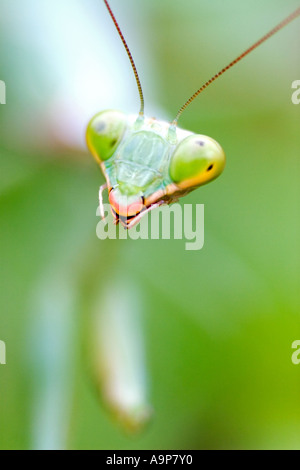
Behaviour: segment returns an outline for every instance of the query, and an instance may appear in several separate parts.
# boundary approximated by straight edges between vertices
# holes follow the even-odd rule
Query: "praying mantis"
[[[190,104],[217,79],[300,15],[300,7],[291,14],[216,74],[197,90],[180,108],[172,122],[167,122],[145,116],[143,91],[135,63],[129,48],[108,1],[103,0],[127,53],[136,81],[140,99],[140,110],[137,116],[132,117],[116,110],[106,110],[99,113],[88,124],[86,136],[88,147],[100,167],[107,182],[99,188],[100,215],[104,218],[103,192],[107,188],[109,195],[109,200],[115,224],[121,223],[126,229],[132,228],[149,212],[165,204],[170,204],[194,190],[218,177],[224,170],[226,159],[224,151],[218,142],[210,137],[178,128],[179,118]]]

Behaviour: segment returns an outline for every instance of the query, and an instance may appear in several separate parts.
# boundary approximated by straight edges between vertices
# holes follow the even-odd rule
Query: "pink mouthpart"
[[[109,201],[112,207],[117,214],[124,217],[129,217],[134,216],[140,213],[142,210],[144,206],[142,197],[138,197],[138,199],[134,202],[128,205],[120,204],[115,196],[114,191],[115,190],[112,190],[109,195]]]

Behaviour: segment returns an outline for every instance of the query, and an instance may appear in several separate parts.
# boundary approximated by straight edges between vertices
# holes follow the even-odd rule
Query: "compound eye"
[[[110,110],[109,110],[98,113],[89,123],[86,136],[87,140],[87,144],[91,152],[97,161],[100,162],[107,160],[113,155],[121,141],[127,127],[127,120],[125,114],[118,111]]]
[[[196,187],[204,184],[214,179],[221,174],[225,166],[225,153],[219,144],[214,140],[209,137],[201,135],[191,135],[183,140],[176,148],[171,158],[169,173],[172,180],[179,188],[184,189]]]

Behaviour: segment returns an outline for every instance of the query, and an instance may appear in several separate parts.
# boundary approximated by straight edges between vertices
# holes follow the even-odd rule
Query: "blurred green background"
[[[300,79],[299,18],[208,89],[183,115],[179,126],[216,138],[227,152],[227,165],[224,174],[216,181],[190,194],[182,203],[205,203],[205,245],[202,251],[184,251],[184,241],[160,240],[99,241],[96,236],[98,189],[104,178],[84,146],[85,126],[94,113],[109,107],[135,114],[138,110],[138,97],[129,62],[101,0],[0,0],[0,77],[7,85],[7,105],[0,105],[0,251],[1,255],[0,338],[7,346],[7,365],[0,366],[0,449],[57,448],[90,449],[209,449],[281,448],[300,449],[300,367],[291,364],[292,342],[300,339],[299,250],[299,182],[300,106],[291,104],[292,82]],[[162,1],[110,0],[130,46],[144,86],[147,114],[171,120],[182,103],[205,81],[300,5],[297,0],[199,1],[166,0]],[[92,371],[93,356],[91,346],[94,314],[117,293],[122,282],[128,282],[128,305],[137,310],[142,327],[148,390],[148,399],[154,410],[150,423],[139,433],[129,434],[102,402]]]

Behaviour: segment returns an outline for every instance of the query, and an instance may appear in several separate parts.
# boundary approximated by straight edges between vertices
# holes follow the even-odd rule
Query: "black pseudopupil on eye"
[[[214,165],[212,164],[208,167],[207,171],[211,171],[212,170]]]

